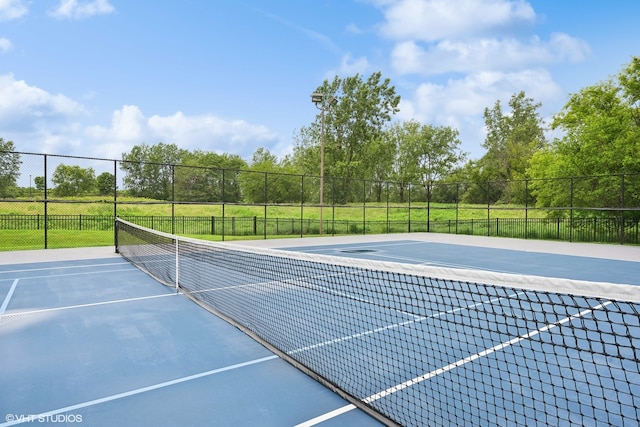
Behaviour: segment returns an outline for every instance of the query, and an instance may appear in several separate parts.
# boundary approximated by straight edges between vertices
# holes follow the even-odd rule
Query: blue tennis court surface
[[[105,249],[96,258],[0,264],[0,415],[0,427],[19,424],[112,426],[236,425],[379,425],[378,421],[290,365],[250,337]],[[448,347],[457,349],[439,360],[413,360],[421,357],[408,355],[405,366],[388,367],[393,361],[371,355],[371,365],[362,368],[385,384],[380,390],[370,390],[370,396],[419,377],[416,387],[427,393],[457,393],[446,389],[445,377],[455,370],[468,370],[464,378],[501,390],[514,405],[513,413],[553,412],[551,420],[565,419],[563,414],[582,409],[581,404],[596,406],[587,418],[624,426],[639,418],[640,401],[627,401],[610,408],[605,395],[624,383],[640,399],[640,373],[625,371],[625,366],[610,367],[612,384],[591,384],[600,379],[601,361],[583,361],[593,367],[593,378],[576,378],[555,367],[541,369],[549,356],[545,347],[524,349],[535,365],[520,376],[532,378],[533,388],[549,385],[567,388],[565,401],[546,402],[542,407],[529,408],[526,394],[518,396],[519,384],[495,379],[496,373],[516,364],[511,353],[500,356],[504,346],[522,346],[521,332],[511,331],[522,325],[511,325],[506,329],[489,334],[478,330],[472,345],[458,343],[456,336],[449,336]],[[301,246],[304,240],[293,241],[286,249],[292,251],[455,268],[467,268],[583,280],[640,285],[640,248],[628,248],[621,259],[507,249],[403,239],[344,243],[342,239],[329,239],[329,244]],[[428,318],[434,319],[420,334],[439,329],[439,323],[455,317],[466,307],[414,314],[384,312],[384,304],[363,300],[362,311],[377,307],[389,325],[385,331],[376,331],[365,325],[357,337],[337,324],[325,324],[321,335],[314,336],[311,328],[307,347],[287,350],[312,354],[315,348],[333,346],[349,350],[356,340],[367,340],[378,333],[392,333],[402,324],[416,325]],[[234,295],[235,289],[215,289],[243,299],[260,311],[272,305],[270,316],[277,319],[281,309],[274,298],[267,303],[252,299],[266,292],[295,298],[299,292],[289,285],[277,287],[270,283],[251,293]],[[298,323],[304,324],[310,313],[331,311],[343,303],[328,291],[298,314]],[[627,325],[630,343],[623,344],[620,351],[640,352],[640,325]],[[408,408],[433,413],[458,410],[460,424],[483,418],[459,408]],[[589,350],[600,337],[586,337],[575,345],[576,352]],[[572,394],[591,387],[592,402],[574,402]],[[319,287],[324,278],[306,277],[304,293]],[[201,272],[211,267],[202,261],[195,270]],[[521,309],[515,299],[508,303],[510,310]],[[588,310],[603,302],[584,301]],[[375,398],[393,399],[395,391]],[[530,327],[536,334],[544,333],[538,325]],[[474,361],[482,359],[479,370],[473,370]],[[482,396],[475,397],[485,405],[492,404]],[[239,277],[244,273],[235,271],[229,277]],[[574,321],[584,322],[582,315]]]
[[[590,256],[565,255],[509,249],[491,248],[434,242],[412,241],[396,241],[392,242],[378,242],[362,244],[345,244],[314,246],[292,247],[286,249],[294,251],[405,263],[441,266],[455,268],[481,270],[591,281],[640,285],[640,267],[638,261],[631,261],[597,258]],[[636,256],[640,259],[640,248],[630,247],[629,253],[637,252]]]
[[[243,333],[117,257],[104,259],[0,265],[0,302],[6,302],[0,322],[0,426],[23,424],[53,425],[122,426],[294,425],[347,404],[344,400],[277,357]],[[350,411],[342,421],[352,425],[378,425],[375,421],[360,411]]]

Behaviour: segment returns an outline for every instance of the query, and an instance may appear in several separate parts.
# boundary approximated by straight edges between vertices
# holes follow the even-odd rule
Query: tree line
[[[538,112],[542,106],[523,91],[513,94],[506,106],[499,101],[484,110],[486,136],[482,146],[486,152],[480,159],[470,160],[462,150],[458,130],[448,126],[436,126],[415,121],[393,121],[401,99],[390,81],[377,72],[366,78],[360,75],[324,81],[315,91],[325,95],[314,122],[296,132],[293,152],[281,159],[262,147],[257,149],[249,162],[236,155],[184,150],[171,143],[141,144],[122,156],[123,183],[126,191],[133,196],[164,200],[172,198],[197,202],[233,201],[283,203],[301,201],[300,177],[332,176],[330,190],[333,203],[348,203],[365,198],[381,202],[390,182],[398,201],[404,201],[410,192],[420,191],[426,198],[437,197],[468,203],[510,203],[534,205],[538,207],[580,205],[600,207],[640,206],[640,179],[620,180],[619,175],[640,175],[640,58],[634,57],[615,76],[574,93],[548,126]],[[96,177],[92,169],[60,165],[53,174],[54,191],[60,196],[112,191],[115,179],[109,172]],[[9,196],[19,173],[19,157],[13,151],[13,142],[0,139],[0,198]],[[552,141],[546,141],[545,131],[549,128],[561,135]],[[591,176],[568,185],[566,180],[556,178]],[[320,150],[324,152],[324,171],[320,171]],[[364,178],[369,184],[350,185]],[[317,184],[306,189],[311,193]]]

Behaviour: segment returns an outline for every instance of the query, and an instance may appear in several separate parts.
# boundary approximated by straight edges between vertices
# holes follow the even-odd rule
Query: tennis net
[[[117,220],[117,251],[132,263],[168,286],[173,286],[209,310],[244,330],[281,356],[387,424],[414,426],[435,425],[637,425],[640,421],[640,310],[638,287],[432,267],[309,254],[202,241],[165,234]]]

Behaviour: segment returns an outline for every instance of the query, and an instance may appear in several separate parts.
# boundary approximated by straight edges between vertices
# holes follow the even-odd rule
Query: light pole
[[[320,191],[319,195],[320,201],[319,200],[320,208],[320,219],[319,234],[323,235],[323,207],[324,199],[323,201],[324,187],[324,137],[325,113],[331,106],[336,101],[335,97],[331,96],[328,98],[325,106],[325,94],[317,92],[311,93],[311,98],[316,107],[321,110],[321,141],[320,164]]]

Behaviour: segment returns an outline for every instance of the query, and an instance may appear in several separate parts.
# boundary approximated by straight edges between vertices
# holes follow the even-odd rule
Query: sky
[[[425,124],[457,128],[462,147],[472,160],[484,155],[484,110],[499,101],[505,110],[512,95],[522,91],[542,105],[539,111],[547,122],[564,107],[571,94],[614,76],[635,56],[640,56],[640,1],[474,0],[0,0],[0,138],[13,141],[17,151],[117,159],[139,144],[173,143],[184,149],[236,154],[248,161],[260,146],[281,158],[292,152],[299,129],[312,123],[318,113],[309,95],[327,79],[382,72],[402,98],[395,121],[416,120]]]

